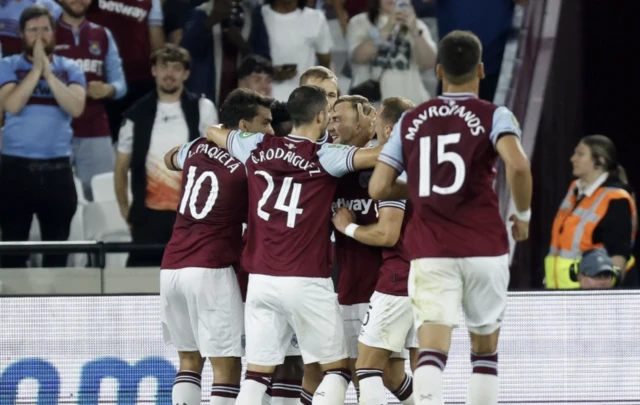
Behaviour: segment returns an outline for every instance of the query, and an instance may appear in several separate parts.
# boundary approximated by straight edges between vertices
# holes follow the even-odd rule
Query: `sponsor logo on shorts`
[[[244,350],[246,347],[246,337],[243,333],[243,335],[241,335],[241,345]]]
[[[295,335],[294,333],[291,339],[291,345],[295,348],[299,348],[299,344],[298,341],[296,333]]]

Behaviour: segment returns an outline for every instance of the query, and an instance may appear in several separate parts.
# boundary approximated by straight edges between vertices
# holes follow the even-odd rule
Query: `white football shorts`
[[[292,336],[295,332],[301,355],[305,364],[319,362],[321,365],[348,358],[344,337],[343,325],[340,315],[340,309],[331,278],[282,277],[256,274],[250,274],[245,310],[246,348],[247,363],[264,366],[276,366],[282,364],[291,344]]]
[[[347,305],[340,305],[346,344],[349,358],[354,359],[358,359],[358,339],[364,318],[369,308],[369,303],[359,303],[361,304]]]
[[[461,306],[464,312],[467,327],[470,332],[480,335],[489,335],[500,327],[505,312],[509,279],[508,254],[500,256],[490,257],[449,258],[425,258],[412,260],[408,287],[413,306],[414,319],[416,330],[424,323],[432,323],[458,327]]]
[[[242,336],[244,332],[244,311],[239,287],[233,267],[216,269],[196,268],[185,268],[177,270],[160,270],[160,295],[162,330],[165,343],[173,345],[179,352],[192,352],[199,351],[203,357],[241,357],[243,353],[242,344]]]
[[[408,296],[397,296],[376,292],[372,295],[368,313],[363,322],[359,340],[363,344],[372,347],[384,349],[392,352],[392,357],[409,359],[409,349],[419,347],[414,327],[411,302]]]

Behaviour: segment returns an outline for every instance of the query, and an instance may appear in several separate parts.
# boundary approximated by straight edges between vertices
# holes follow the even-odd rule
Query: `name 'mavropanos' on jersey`
[[[451,105],[430,106],[427,108],[414,119],[412,124],[408,129],[408,134],[406,135],[406,139],[413,140],[421,125],[425,123],[429,118],[444,117],[450,117],[455,116],[464,119],[472,135],[477,136],[483,133],[486,133],[486,129],[481,124],[481,120],[474,113],[463,106],[457,104],[452,100],[448,102]]]

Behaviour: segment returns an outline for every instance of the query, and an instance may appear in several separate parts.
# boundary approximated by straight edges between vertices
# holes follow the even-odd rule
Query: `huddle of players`
[[[306,73],[286,104],[293,128],[282,136],[273,136],[271,100],[247,90],[235,90],[221,107],[221,127],[209,127],[206,137],[171,150],[164,159],[169,168],[183,171],[183,192],[172,239],[166,249],[161,272],[161,307],[164,339],[179,351],[180,367],[173,388],[173,403],[198,404],[201,399],[200,377],[206,356],[211,360],[214,374],[211,404],[311,403],[321,405],[343,404],[350,379],[359,386],[359,403],[377,405],[386,403],[386,386],[404,405],[419,402],[442,405],[441,378],[449,349],[451,328],[457,326],[460,307],[464,308],[472,343],[473,372],[468,404],[497,404],[497,337],[505,306],[508,278],[506,233],[492,188],[493,164],[499,154],[505,161],[517,211],[512,219],[515,240],[527,239],[531,181],[528,163],[519,145],[520,129],[509,110],[477,99],[477,84],[483,76],[480,42],[472,33],[457,31],[441,40],[438,74],[444,83],[445,95],[416,107],[400,97],[385,100],[377,116],[367,101],[354,95],[338,98],[336,77],[315,68]],[[337,231],[335,255],[340,267],[337,298],[333,290],[329,257],[329,221]],[[246,298],[235,276],[242,255],[242,267],[249,274]],[[240,390],[241,362],[245,329],[247,372]],[[415,382],[405,373],[404,362],[410,356]],[[297,358],[300,354],[304,363],[302,382]],[[249,223],[243,242],[241,224]],[[379,146],[368,146],[375,134]]]

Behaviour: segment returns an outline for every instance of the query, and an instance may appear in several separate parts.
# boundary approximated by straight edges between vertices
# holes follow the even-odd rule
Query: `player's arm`
[[[531,215],[530,210],[532,194],[532,179],[529,160],[522,148],[520,141],[521,131],[517,121],[510,110],[504,107],[499,107],[494,114],[493,123],[493,127],[490,137],[495,146],[496,150],[505,163],[506,169],[506,176],[517,211],[516,216],[523,221],[528,222]]]
[[[214,143],[219,147],[227,149],[227,150],[231,156],[239,160],[244,164],[249,157],[251,153],[263,139],[264,134],[260,133],[249,133],[238,130],[231,130],[224,128],[220,125],[212,125],[207,128],[206,133],[207,140]]]
[[[400,130],[401,119],[395,125],[389,140],[384,146],[380,154],[369,184],[369,193],[372,198],[378,200],[399,200],[408,198],[408,192],[406,182],[396,181],[399,175],[404,171],[404,166]]]
[[[395,246],[400,236],[403,221],[405,205],[404,201],[380,201],[378,223],[362,226],[353,222],[354,216],[350,211],[343,207],[339,208],[333,218],[333,224],[338,231],[356,240],[361,243],[372,246],[391,247]]]
[[[199,140],[199,137],[194,140],[179,146],[175,147],[165,154],[164,159],[165,166],[170,170],[175,171],[179,171],[183,170],[186,159],[193,144]]]
[[[358,148],[355,153],[353,157],[353,167],[355,171],[374,168],[380,154],[382,150],[382,146],[378,146],[373,148]]]

